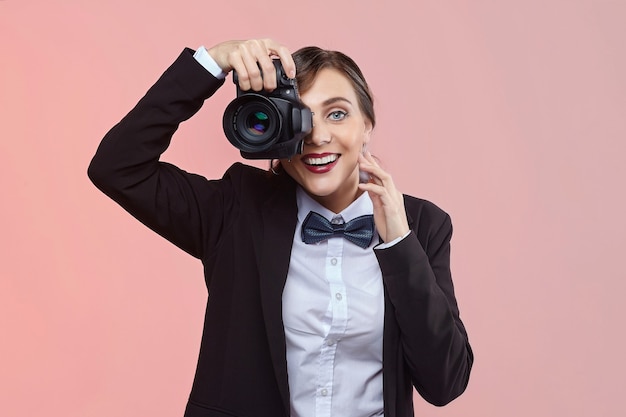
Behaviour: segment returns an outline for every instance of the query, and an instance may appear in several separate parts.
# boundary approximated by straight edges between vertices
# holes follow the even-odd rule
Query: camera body
[[[273,59],[276,70],[277,88],[270,92],[242,91],[239,86],[237,73],[233,72],[233,80],[236,86],[236,97],[226,108],[223,117],[223,128],[227,138],[240,152],[243,158],[250,159],[286,159],[302,152],[303,144],[303,139],[312,129],[312,111],[300,101],[295,80],[287,78],[279,59]]]

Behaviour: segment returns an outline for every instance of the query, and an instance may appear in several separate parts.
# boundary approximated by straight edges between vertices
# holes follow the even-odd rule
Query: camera
[[[233,72],[233,80],[236,86],[236,97],[226,108],[223,117],[223,126],[226,137],[240,152],[243,158],[250,159],[287,159],[302,151],[303,139],[312,130],[312,111],[300,101],[297,90],[296,81],[287,77],[279,60],[274,58],[273,62],[276,69],[277,88],[270,92],[242,91],[239,86],[237,73]]]

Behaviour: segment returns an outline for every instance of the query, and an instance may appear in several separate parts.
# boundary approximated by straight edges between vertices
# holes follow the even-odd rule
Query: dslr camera
[[[227,138],[240,152],[243,158],[250,159],[286,159],[302,152],[304,137],[312,130],[312,111],[300,101],[295,80],[288,79],[279,60],[274,58],[273,62],[276,69],[277,88],[270,92],[242,91],[239,86],[237,73],[233,72],[233,80],[236,86],[236,97],[226,108],[223,117],[223,128]]]

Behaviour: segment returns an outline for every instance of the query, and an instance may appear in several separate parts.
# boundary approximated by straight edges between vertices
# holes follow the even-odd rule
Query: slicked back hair
[[[308,46],[300,49],[293,53],[293,58],[295,62],[297,70],[296,78],[299,92],[305,92],[310,88],[319,72],[323,69],[334,69],[345,75],[351,83],[356,93],[359,102],[359,106],[365,117],[372,123],[373,128],[375,124],[375,115],[372,95],[368,85],[359,67],[351,58],[341,52],[322,49],[314,46]]]

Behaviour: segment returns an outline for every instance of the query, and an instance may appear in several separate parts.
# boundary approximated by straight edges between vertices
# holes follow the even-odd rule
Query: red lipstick
[[[333,169],[340,157],[340,154],[330,153],[311,153],[304,155],[300,158],[304,165],[306,169],[313,173],[320,174],[328,172]]]

